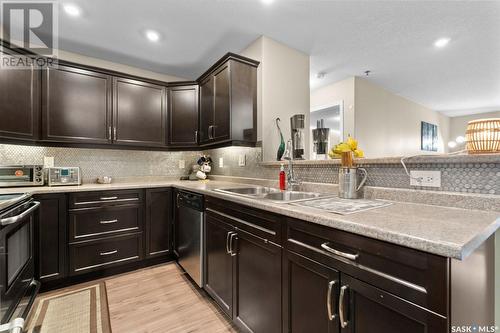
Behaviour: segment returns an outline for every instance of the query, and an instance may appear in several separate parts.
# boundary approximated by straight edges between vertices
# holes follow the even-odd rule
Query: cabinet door
[[[114,90],[113,121],[114,125],[113,132],[113,139],[114,143],[126,145],[155,146],[161,146],[165,145],[166,137],[166,117],[165,102],[166,91],[165,87],[140,81],[122,78],[114,78]]]
[[[190,86],[174,87],[169,89],[169,144],[175,146],[195,146],[198,142],[198,86],[194,85]]]
[[[49,194],[47,195],[37,196],[36,199],[41,203],[38,213],[38,219],[36,231],[36,272],[37,279],[43,282],[60,279],[66,277],[67,247],[67,229],[66,216],[67,212],[66,203],[66,196],[63,194]]]
[[[0,66],[0,120],[0,137],[15,139],[36,140],[38,135],[38,122],[40,103],[39,104],[40,75],[40,71],[35,69],[32,65],[30,69],[6,69]],[[15,60],[15,56],[0,52],[2,61]]]
[[[235,259],[235,265],[233,291],[234,298],[233,319],[237,326],[243,331],[261,333],[281,332],[281,269],[282,251],[280,247],[254,235],[238,230],[232,238],[230,249]]]
[[[150,189],[146,190],[146,257],[151,257],[165,255],[170,253],[172,220],[172,191],[169,187],[168,189]]]
[[[447,319],[441,316],[428,311],[418,306],[363,282],[346,275],[342,275],[339,302],[339,318],[342,327],[341,332],[347,333],[440,333],[448,331]]]
[[[206,143],[212,140],[213,133],[212,131],[214,123],[214,80],[213,76],[210,76],[200,83],[200,112],[199,143]]]
[[[230,253],[227,252],[229,236],[233,233],[233,228],[222,221],[210,212],[205,213],[206,230],[205,237],[206,247],[205,284],[204,288],[214,299],[225,313],[232,318],[233,308],[233,259]]]
[[[214,126],[212,130],[212,135],[214,140],[218,141],[230,139],[230,128],[231,106],[231,100],[230,91],[231,87],[230,76],[230,68],[228,63],[214,73],[214,99]]]
[[[49,141],[74,142],[104,144],[111,143],[111,85],[112,81],[110,76],[100,73],[60,65],[58,68],[49,68],[45,70],[42,79],[42,139]]]
[[[335,270],[308,259],[300,255],[287,251],[284,256],[283,265],[283,318],[284,328],[283,332],[304,333],[314,332],[321,333],[338,333],[340,329],[338,318],[338,310],[337,304],[340,279],[339,272]]]

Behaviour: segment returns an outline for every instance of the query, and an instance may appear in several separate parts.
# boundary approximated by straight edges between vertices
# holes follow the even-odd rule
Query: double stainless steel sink
[[[276,202],[285,202],[287,203],[314,199],[329,196],[331,195],[325,194],[312,192],[294,191],[282,191],[276,188],[257,186],[252,187],[224,188],[217,189],[214,191],[246,197],[271,201]]]

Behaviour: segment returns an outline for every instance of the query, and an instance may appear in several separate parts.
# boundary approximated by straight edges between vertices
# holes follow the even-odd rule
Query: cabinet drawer
[[[118,191],[105,191],[85,192],[73,193],[69,195],[69,208],[80,208],[102,206],[114,205],[121,204],[126,204],[139,203],[143,201],[143,190],[122,190]]]
[[[449,263],[447,258],[442,257],[338,230],[294,219],[288,218],[286,223],[286,240],[285,245],[287,249],[348,274],[370,284],[385,290],[418,305],[445,316],[448,314],[447,303],[449,292],[447,283],[449,275]]]
[[[247,206],[241,205],[223,200],[205,196],[205,206],[208,213],[216,214],[227,223],[231,224],[239,229],[246,231],[276,244],[281,245],[282,241],[282,223],[283,219],[281,216],[271,213],[251,208]]]
[[[86,273],[91,271],[100,270],[108,267],[136,261],[142,259],[142,233],[135,233],[122,236],[116,236],[94,241],[88,241],[79,243],[71,244],[69,248],[70,256],[70,275],[76,275]]]
[[[124,205],[122,206],[114,206],[74,210],[69,214],[70,226],[70,241],[78,241],[91,238],[95,238],[117,233],[142,231],[142,206],[138,205]]]

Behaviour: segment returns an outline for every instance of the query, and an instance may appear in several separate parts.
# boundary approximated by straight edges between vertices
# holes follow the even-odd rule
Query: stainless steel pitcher
[[[357,168],[339,167],[339,198],[354,199],[358,197],[358,193],[359,191],[365,183],[367,178],[367,173],[366,169],[362,168]],[[358,169],[363,175],[362,180],[358,183]]]

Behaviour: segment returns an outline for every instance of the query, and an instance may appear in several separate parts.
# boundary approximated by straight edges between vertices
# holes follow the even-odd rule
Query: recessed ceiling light
[[[449,141],[448,143],[448,147],[451,148],[455,148],[457,145],[458,144],[454,141]]]
[[[75,17],[80,16],[81,12],[80,8],[73,4],[65,4],[64,7],[65,12],[69,15]]]
[[[273,0],[261,0],[262,2],[263,3],[267,5],[271,4],[275,1]]]
[[[445,38],[447,37],[438,39],[434,42],[434,46],[440,48],[444,47],[445,46],[450,42],[450,38]]]
[[[456,142],[460,144],[465,142],[465,137],[462,136],[458,136],[455,140]]]
[[[157,31],[151,30],[146,30],[145,34],[148,40],[153,41],[151,42],[156,42],[160,39],[160,35]]]

